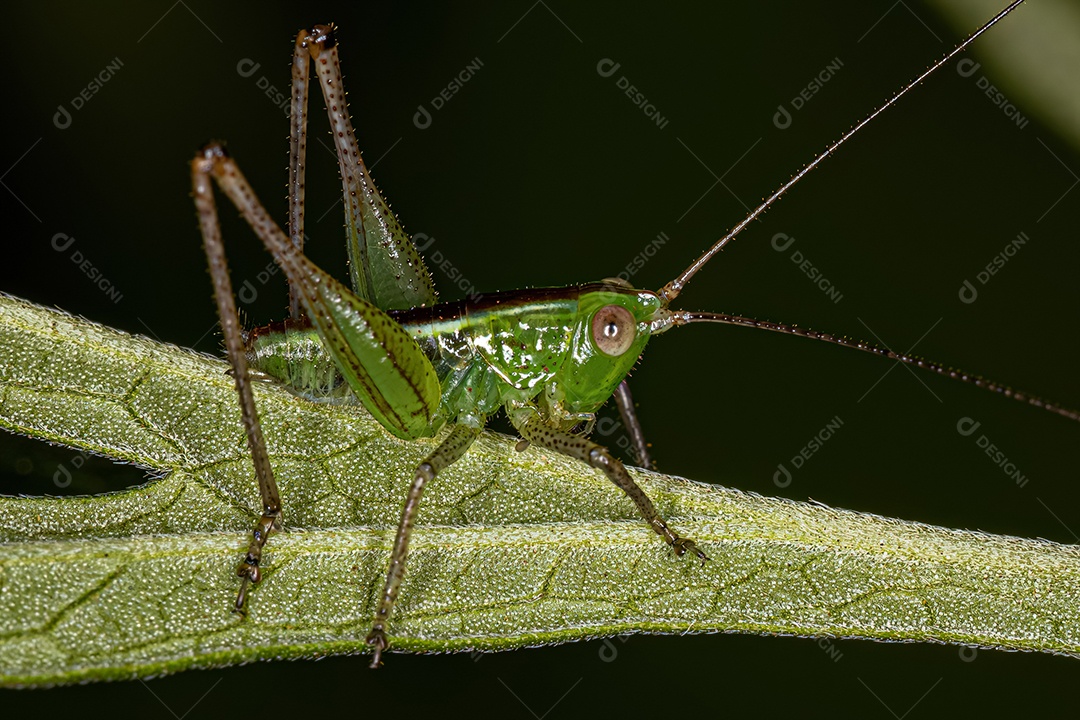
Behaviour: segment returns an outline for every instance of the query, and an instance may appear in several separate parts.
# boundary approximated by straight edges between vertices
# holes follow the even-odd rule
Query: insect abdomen
[[[258,328],[248,332],[245,338],[248,362],[253,369],[279,381],[295,394],[316,402],[354,403],[358,402],[331,357],[322,346],[316,330],[307,323],[295,321],[285,321]]]

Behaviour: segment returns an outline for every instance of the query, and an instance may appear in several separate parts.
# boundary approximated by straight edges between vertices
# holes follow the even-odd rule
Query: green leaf
[[[409,476],[434,442],[395,440],[358,407],[317,406],[270,385],[257,387],[256,397],[285,505],[285,529],[267,544],[264,581],[251,593],[247,618],[229,612],[239,584],[234,573],[260,505],[230,380],[223,361],[127,334],[0,295],[0,427],[138,464],[165,476],[125,492],[93,497],[0,497],[0,684],[16,686],[134,677],[255,660],[361,652]],[[1080,649],[1080,551],[1074,546],[959,531],[755,495],[640,471],[641,482],[676,528],[699,542],[712,562],[677,559],[640,519],[623,493],[582,464],[535,449],[516,453],[511,439],[487,432],[462,461],[440,475],[426,495],[391,633],[393,649],[404,651],[497,650],[631,632],[670,633],[722,631],[945,642],[1078,655]]]

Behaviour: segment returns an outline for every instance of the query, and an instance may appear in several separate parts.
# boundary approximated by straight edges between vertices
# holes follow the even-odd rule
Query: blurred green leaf
[[[1080,150],[1080,46],[1080,6],[1073,0],[1040,0],[1026,3],[1016,11],[1023,21],[1002,22],[977,43],[974,50],[985,65],[974,79],[979,90],[987,94],[987,104],[1015,103],[1021,106],[1020,112],[1033,114]],[[1003,0],[933,0],[933,4],[951,23],[958,33],[967,34],[1005,7]]]

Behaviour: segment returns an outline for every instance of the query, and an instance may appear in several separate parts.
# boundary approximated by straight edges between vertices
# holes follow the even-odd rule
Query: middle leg
[[[629,496],[652,529],[671,545],[677,555],[681,556],[690,551],[703,561],[709,559],[693,540],[680,536],[672,530],[661,516],[648,496],[633,479],[623,464],[607,448],[582,437],[565,432],[543,421],[539,415],[530,411],[519,413],[511,413],[511,420],[524,439],[531,443],[581,460],[591,466],[600,470]]]
[[[479,435],[483,426],[481,422],[478,426],[460,424],[454,425],[450,433],[435,450],[418,466],[403,509],[396,536],[386,581],[374,618],[372,628],[365,640],[375,648],[370,668],[380,667],[382,651],[388,646],[386,630],[404,575],[409,543],[424,487],[442,470],[458,460],[468,449]]]

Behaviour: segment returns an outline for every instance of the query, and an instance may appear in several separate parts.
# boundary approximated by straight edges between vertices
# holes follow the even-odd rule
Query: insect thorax
[[[543,416],[559,425],[573,426],[605,403],[639,355],[648,337],[643,333],[624,358],[604,357],[590,341],[592,313],[605,304],[616,303],[629,307],[644,328],[658,301],[651,293],[644,301],[639,291],[598,283],[589,285],[494,293],[478,301],[466,301],[390,313],[418,343],[433,365],[442,386],[442,419],[452,420],[464,415],[489,416],[505,404],[535,404]]]

